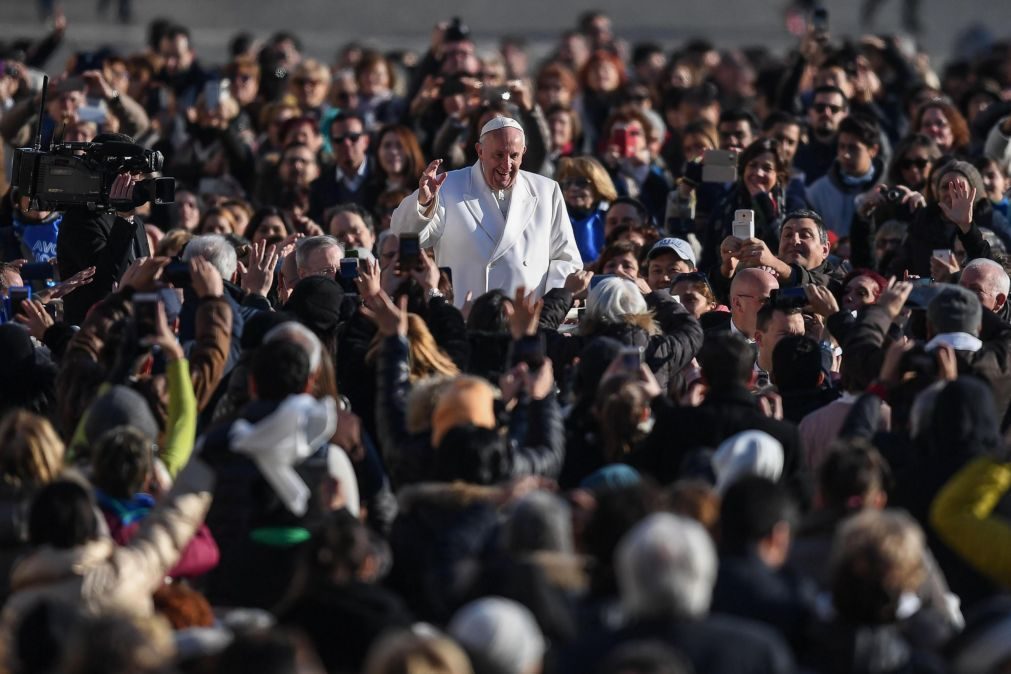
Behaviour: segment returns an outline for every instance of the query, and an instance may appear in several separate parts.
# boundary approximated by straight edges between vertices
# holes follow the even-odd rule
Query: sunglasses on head
[[[708,279],[706,273],[699,271],[694,272],[682,273],[674,277],[671,283],[672,286],[680,282],[705,282],[708,286]]]
[[[899,167],[902,169],[907,169],[915,167],[920,169],[924,169],[931,162],[927,159],[921,158],[905,158],[899,161]]]
[[[562,181],[562,185],[563,189],[574,188],[588,188],[592,186],[592,182],[588,178],[582,177],[572,177]]]
[[[335,144],[341,144],[347,141],[354,143],[359,141],[365,134],[363,133],[348,133],[348,134],[333,137],[332,139]]]

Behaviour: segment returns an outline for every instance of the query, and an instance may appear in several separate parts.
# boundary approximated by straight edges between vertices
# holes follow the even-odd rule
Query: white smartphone
[[[953,250],[949,249],[934,249],[932,252],[932,256],[940,260],[945,263],[950,265],[954,258]]]
[[[719,150],[705,150],[703,155],[702,166],[702,180],[706,183],[725,183],[734,182],[737,178],[738,155],[735,151]]]
[[[747,240],[753,238],[755,234],[754,221],[754,211],[750,209],[741,209],[735,211],[734,220],[732,224],[732,235],[739,240]]]

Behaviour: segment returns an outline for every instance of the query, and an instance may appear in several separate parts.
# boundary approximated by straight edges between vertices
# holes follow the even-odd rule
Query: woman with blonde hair
[[[605,245],[604,225],[607,205],[617,197],[617,192],[613,182],[602,164],[592,157],[561,158],[558,167],[557,180],[561,186],[573,231],[580,254],[585,264],[596,261]]]
[[[28,550],[28,512],[31,499],[38,488],[57,479],[63,469],[65,445],[47,419],[22,409],[14,409],[0,420],[0,599],[8,595],[10,572],[16,559]]]
[[[371,649],[364,668],[365,674],[472,674],[473,670],[465,653],[456,643],[444,636],[419,634],[409,631],[400,631],[386,636],[376,642]]]
[[[424,320],[416,314],[408,314],[407,321],[407,338],[408,348],[409,378],[411,382],[435,375],[455,376],[459,374],[460,370],[452,360],[438,345]],[[382,340],[382,333],[377,333],[365,359],[369,363],[374,363]]]

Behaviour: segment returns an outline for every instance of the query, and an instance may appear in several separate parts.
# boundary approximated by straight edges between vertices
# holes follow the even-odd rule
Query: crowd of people
[[[674,49],[620,39],[606,13],[586,12],[539,64],[518,35],[482,52],[460,18],[438,23],[424,55],[347,43],[330,63],[303,54],[297,34],[235,35],[226,64],[204,62],[186,26],[155,20],[146,47],[129,54],[102,48],[49,64],[69,28],[62,17],[41,41],[0,34],[0,319],[0,672],[484,674],[911,673],[1000,673],[1011,664],[1011,460],[1004,443],[1011,420],[1011,222],[1011,41],[982,43],[938,66],[909,39],[883,34],[840,40],[813,7],[794,50],[724,49],[697,38]],[[105,195],[49,211],[15,154],[38,136],[43,150],[70,157],[117,148],[164,157],[159,176],[174,179],[173,201],[143,195],[152,173],[94,167]]]

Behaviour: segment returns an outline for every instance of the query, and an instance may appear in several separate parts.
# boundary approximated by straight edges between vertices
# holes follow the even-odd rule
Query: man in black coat
[[[621,644],[634,641],[658,641],[673,647],[690,661],[695,671],[709,674],[793,672],[794,666],[789,649],[775,631],[751,620],[710,613],[710,601],[717,570],[717,560],[710,535],[696,521],[665,513],[648,516],[621,539],[614,556],[616,573],[626,624],[622,629],[591,631],[562,652],[557,672],[591,672],[603,658]]]
[[[683,461],[694,450],[717,447],[725,439],[745,430],[760,430],[766,432],[782,444],[784,452],[784,478],[794,477],[800,470],[800,439],[796,425],[766,416],[757,399],[749,390],[755,376],[753,350],[740,335],[725,333],[707,335],[698,356],[701,366],[703,380],[709,388],[706,398],[699,407],[676,407],[665,397],[654,398],[653,406],[654,428],[639,450],[630,456],[630,463],[665,484],[679,478]]]
[[[144,227],[131,210],[112,213],[91,210],[82,206],[69,208],[64,214],[57,240],[57,256],[60,278],[66,279],[83,270],[93,266],[96,270],[91,283],[81,287],[64,298],[65,321],[72,324],[80,324],[91,306],[105,297],[135,259],[151,255]],[[136,178],[125,172],[116,178],[110,190],[110,200],[132,200]],[[133,138],[120,134],[101,134],[94,139],[95,143],[110,142],[133,143]]]
[[[816,590],[813,582],[784,569],[796,525],[797,509],[785,489],[765,478],[750,475],[731,484],[722,501],[719,573],[713,592],[712,606],[713,610],[765,623],[778,630],[783,637],[795,645],[802,645],[807,626],[813,615]]]
[[[371,212],[379,195],[384,187],[377,178],[376,161],[368,155],[369,136],[365,129],[363,120],[357,115],[341,113],[334,118],[330,126],[330,135],[336,163],[323,168],[319,177],[310,186],[310,217],[317,222],[324,224],[324,216],[327,209],[338,204],[356,203]]]

